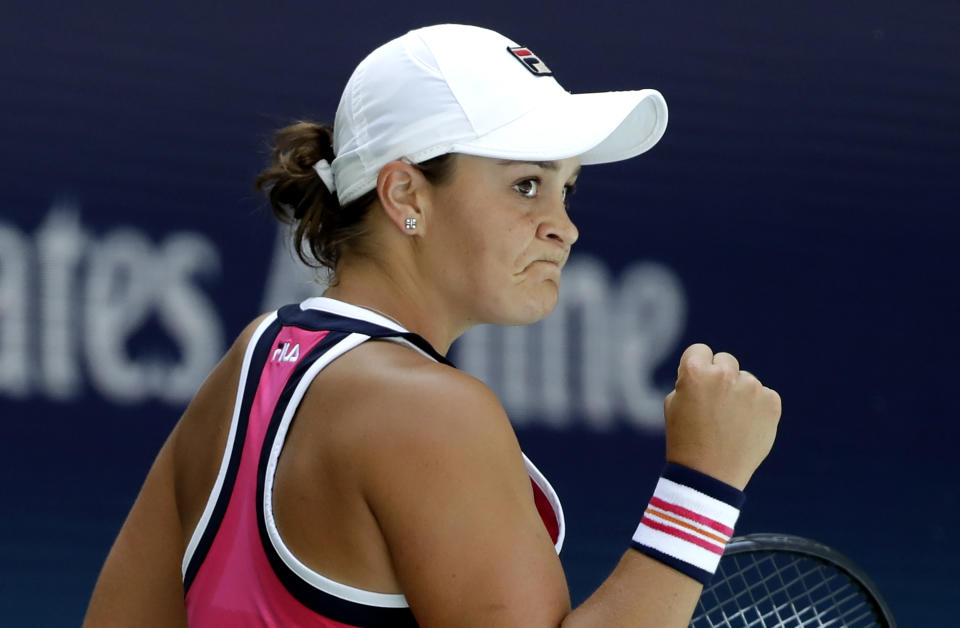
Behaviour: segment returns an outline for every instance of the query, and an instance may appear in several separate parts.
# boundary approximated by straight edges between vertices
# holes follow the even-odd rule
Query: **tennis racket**
[[[736,628],[809,627],[864,628],[868,627],[895,628],[896,624],[889,608],[868,576],[847,558],[827,546],[801,537],[779,534],[753,534],[732,539],[727,546],[711,584],[704,589],[690,624],[691,628]]]

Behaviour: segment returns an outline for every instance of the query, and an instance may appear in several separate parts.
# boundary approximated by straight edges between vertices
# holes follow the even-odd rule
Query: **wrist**
[[[672,464],[685,467],[705,475],[743,491],[750,480],[752,473],[748,473],[733,471],[727,468],[720,468],[722,465],[714,465],[706,464],[701,460],[697,459],[693,460],[685,460],[682,458],[667,456],[667,465]]]
[[[746,496],[737,488],[699,471],[675,463],[667,463],[648,506],[634,534],[631,547],[707,585],[715,571],[727,543],[734,532],[734,527]]]

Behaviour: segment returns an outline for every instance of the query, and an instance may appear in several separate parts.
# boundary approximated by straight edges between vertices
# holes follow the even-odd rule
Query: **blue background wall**
[[[0,26],[0,560],[0,615],[9,626],[78,624],[98,570],[156,452],[194,389],[236,333],[260,311],[313,289],[277,246],[277,230],[251,186],[271,130],[299,116],[330,121],[349,71],[369,49],[415,26],[453,20],[492,27],[539,52],[570,92],[656,86],[670,102],[671,121],[663,142],[640,160],[586,169],[573,205],[582,236],[567,277],[561,314],[528,331],[480,329],[465,338],[453,357],[496,387],[517,422],[522,444],[559,490],[570,522],[564,558],[575,602],[589,595],[623,551],[656,478],[663,454],[657,409],[683,347],[697,340],[731,352],[784,397],[784,415],[778,445],[753,482],[738,532],[781,531],[813,537],[848,554],[876,579],[904,626],[950,625],[956,590],[958,500],[957,289],[960,183],[960,7],[955,3],[726,2],[521,4],[490,0],[468,8],[380,3],[210,4],[181,9],[36,3],[6,8]]]

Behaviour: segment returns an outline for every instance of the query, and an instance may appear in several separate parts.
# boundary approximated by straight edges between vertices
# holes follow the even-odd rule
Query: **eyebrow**
[[[558,163],[555,161],[538,161],[516,160],[503,159],[496,162],[500,165],[507,166],[518,164],[527,164],[539,167],[545,170],[556,171],[559,169]],[[578,176],[581,170],[579,166],[576,171],[574,171],[573,176]]]
[[[558,170],[558,164],[554,161],[538,161],[512,160],[505,159],[498,161],[498,164],[506,166],[517,164],[527,164],[534,165],[546,170],[550,170],[554,171]]]

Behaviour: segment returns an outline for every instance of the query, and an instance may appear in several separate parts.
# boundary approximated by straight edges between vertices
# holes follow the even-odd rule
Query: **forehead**
[[[579,158],[570,158],[559,160],[542,161],[536,160],[531,161],[489,158],[460,155],[462,160],[477,162],[482,167],[500,171],[505,170],[524,169],[528,170],[533,169],[557,174],[563,177],[576,176],[580,171]]]

